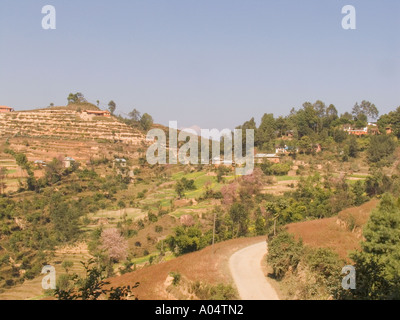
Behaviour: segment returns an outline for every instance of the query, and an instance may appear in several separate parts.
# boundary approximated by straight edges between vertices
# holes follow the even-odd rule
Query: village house
[[[107,117],[111,117],[111,115],[110,111],[104,110],[84,110],[85,111],[82,111],[88,115],[102,116]]]
[[[280,146],[276,146],[275,151],[276,154],[283,154],[287,153],[287,146],[285,145],[284,147]]]
[[[354,128],[350,125],[344,125],[343,130],[347,132],[348,132],[349,135],[354,135],[358,136],[367,135],[368,133],[368,127],[360,128]]]
[[[344,131],[348,132],[349,135],[363,136],[364,135],[376,135],[380,134],[380,132],[376,123],[372,122],[370,122],[367,127],[361,128],[356,128],[349,124],[344,125],[343,128]]]
[[[76,160],[70,157],[65,157],[63,161],[64,168],[68,168],[71,167],[71,166],[75,161]]]
[[[234,165],[234,161],[222,158],[217,156],[218,157],[214,157],[211,161],[210,159],[210,164],[214,165],[216,168],[222,165],[225,166],[229,167],[233,167]]]
[[[276,146],[275,149],[275,153],[279,155],[280,154],[296,153],[298,152],[298,148],[291,146],[289,146],[285,145],[284,147],[280,146]]]
[[[14,109],[10,107],[6,106],[0,106],[0,113],[3,113],[14,112]]]
[[[122,158],[116,158],[115,160],[114,158],[113,167],[117,166],[125,168],[127,166],[127,162],[126,159]]]
[[[46,162],[42,160],[35,160],[34,163],[37,168],[41,168],[46,167]]]
[[[273,163],[280,163],[280,159],[279,155],[275,154],[267,154],[257,153],[259,154],[255,154],[254,159],[255,159],[255,163],[259,164],[264,162],[266,160]]]

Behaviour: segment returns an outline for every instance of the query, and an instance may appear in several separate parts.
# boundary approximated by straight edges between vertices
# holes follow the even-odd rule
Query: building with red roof
[[[2,113],[13,112],[14,110],[13,108],[6,106],[0,106],[0,113]]]

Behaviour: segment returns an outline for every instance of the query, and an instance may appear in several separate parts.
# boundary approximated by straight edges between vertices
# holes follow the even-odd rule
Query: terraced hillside
[[[139,145],[145,140],[145,136],[139,131],[134,129],[119,121],[114,117],[108,117],[89,115],[79,110],[74,110],[69,108],[59,109],[55,109],[49,108],[49,109],[4,113],[0,114],[0,137],[13,137],[17,136],[30,137],[47,137],[71,140],[89,140],[104,139],[127,143],[128,144]]]

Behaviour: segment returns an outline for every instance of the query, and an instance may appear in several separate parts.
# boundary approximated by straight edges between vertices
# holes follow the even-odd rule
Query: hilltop
[[[3,151],[10,149],[25,154],[29,162],[39,161],[50,162],[55,158],[62,159],[69,156],[84,166],[93,161],[109,158],[111,155],[133,159],[137,160],[146,147],[145,133],[139,128],[130,126],[117,117],[92,114],[86,110],[97,112],[102,111],[94,105],[89,103],[81,103],[64,106],[58,106],[31,110],[0,113],[0,166],[8,169],[8,179],[7,184],[10,191],[18,189],[18,180],[27,176],[17,165],[14,158]],[[43,172],[35,170],[35,176],[39,178]]]
[[[48,138],[79,141],[96,140],[105,140],[123,142],[128,144],[139,145],[145,140],[145,136],[140,130],[130,127],[113,116],[109,117],[94,115],[84,112],[85,110],[100,111],[100,109],[89,103],[83,104],[72,104],[72,105],[24,111],[20,111],[5,113],[0,113],[0,137],[8,138],[15,137],[38,138]]]

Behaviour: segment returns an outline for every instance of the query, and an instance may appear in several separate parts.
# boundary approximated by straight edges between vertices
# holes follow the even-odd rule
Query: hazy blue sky
[[[18,110],[49,106],[50,102],[65,106],[68,93],[81,91],[91,103],[99,99],[105,106],[112,98],[117,104],[117,112],[129,112],[135,107],[141,111],[151,113],[157,123],[168,124],[168,120],[177,120],[179,126],[198,125],[205,128],[232,128],[254,116],[258,123],[264,113],[286,115],[292,107],[298,108],[306,101],[324,100],[327,104],[333,103],[340,112],[349,111],[356,101],[371,100],[383,114],[400,105],[400,1],[396,0],[278,0],[135,0],[83,0],[0,0],[0,105],[10,105]],[[42,7],[47,4],[55,6],[57,13],[57,30],[42,30]],[[342,30],[342,7],[348,4],[355,6],[357,13],[357,30]]]

